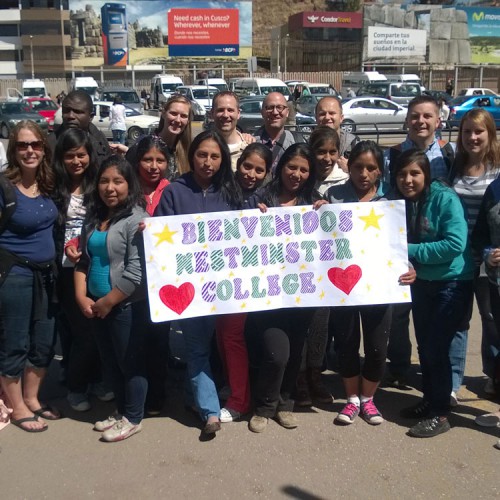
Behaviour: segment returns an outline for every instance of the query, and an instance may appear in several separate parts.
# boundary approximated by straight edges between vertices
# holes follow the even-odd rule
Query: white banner
[[[408,270],[405,209],[404,201],[382,201],[380,202],[323,205],[317,212],[308,207],[271,208],[264,214],[257,210],[250,210],[152,218],[147,219],[144,235],[149,302],[152,321],[157,322],[200,316],[292,307],[339,306],[410,302],[410,287],[398,285],[398,277]]]
[[[389,27],[368,27],[367,48],[367,57],[372,58],[388,58],[401,57],[422,56],[426,56],[426,40],[427,32],[424,30],[404,29]]]

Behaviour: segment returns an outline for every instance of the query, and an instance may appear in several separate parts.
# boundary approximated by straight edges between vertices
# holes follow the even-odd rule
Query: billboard
[[[168,11],[168,30],[169,56],[239,56],[239,9],[175,9]]]
[[[424,30],[391,28],[385,27],[375,27],[371,26],[368,28],[367,47],[367,57],[386,58],[421,56],[426,56],[426,38],[427,32]]]
[[[466,11],[469,32],[472,56],[472,62],[478,64],[485,63],[500,64],[500,8],[486,8],[472,7],[464,8],[460,7],[460,10]]]
[[[224,29],[225,42],[231,37],[231,45],[239,47],[237,51],[232,50],[226,54],[235,57],[247,58],[252,56],[252,0],[226,1],[182,0],[123,0],[115,4],[101,0],[69,0],[70,18],[71,56],[74,69],[86,67],[99,67],[105,65],[116,66],[126,64],[134,65],[167,64],[170,53],[170,35],[167,21],[169,12],[173,9],[190,9],[199,10],[208,9],[236,11],[238,20],[234,30]],[[116,14],[103,7],[107,5],[119,5],[124,17],[126,16],[126,25],[122,25],[117,33]],[[127,51],[128,62],[124,63],[125,47]],[[233,35],[233,31],[237,32],[237,40]],[[121,58],[117,55],[121,49]],[[112,48],[118,44],[122,47]],[[112,36],[108,37],[111,29]],[[222,52],[216,56],[225,54]]]

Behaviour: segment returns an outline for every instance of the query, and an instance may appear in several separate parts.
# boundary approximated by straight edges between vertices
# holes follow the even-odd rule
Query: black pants
[[[315,309],[303,308],[283,309],[271,311],[263,311],[249,314],[246,322],[245,335],[252,346],[248,351],[254,358],[250,362],[257,365],[256,382],[254,388],[255,414],[261,416],[269,418],[274,417],[277,411],[292,411],[294,403],[291,396],[300,367],[303,347],[309,325]]]
[[[372,382],[379,382],[384,374],[387,352],[387,346],[390,329],[392,310],[392,305],[372,305],[366,306],[333,307],[331,311],[330,323],[334,328],[334,344],[338,358],[340,375],[344,378],[350,378],[361,374],[366,379]],[[361,338],[360,319],[363,327],[363,339],[365,355],[363,367],[361,368],[359,351]]]

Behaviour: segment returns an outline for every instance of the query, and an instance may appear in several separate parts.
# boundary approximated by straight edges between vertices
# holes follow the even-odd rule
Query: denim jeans
[[[183,334],[186,351],[187,374],[189,381],[189,385],[186,397],[186,404],[190,404],[190,399],[194,398],[194,403],[200,414],[203,421],[207,421],[209,417],[213,416],[220,417],[220,404],[210,365],[210,357],[213,337],[215,329],[215,316],[207,316],[187,319],[180,322],[180,326]],[[189,395],[189,388],[193,392]]]
[[[145,327],[148,321],[147,312],[147,304],[144,300],[123,306],[115,306],[105,319],[94,319],[97,344],[101,357],[103,369],[109,369],[112,377],[112,385],[115,396],[118,412],[134,424],[140,423],[143,417],[147,388],[146,366],[145,359]]]
[[[33,276],[28,276],[10,273],[0,287],[0,375],[16,379],[22,376],[23,371],[26,365],[38,368],[48,368],[54,354],[55,334],[55,309],[49,298],[52,294],[54,284],[52,274],[45,275],[42,290],[41,319],[33,320]]]
[[[112,130],[113,141],[114,143],[125,144],[126,131],[122,130]]]
[[[412,307],[412,303],[399,303],[393,305],[391,326],[387,351],[387,357],[389,361],[388,369],[391,374],[396,377],[401,376],[405,376],[408,372],[411,366],[411,359],[412,345],[410,339],[409,327],[410,319],[410,314]]]
[[[472,281],[463,280],[449,281],[428,281],[417,279],[412,286],[413,306],[413,317],[422,374],[422,384],[423,398],[430,403],[431,415],[436,416],[445,416],[449,413],[450,394],[452,390],[452,371],[449,354],[451,344],[454,336],[467,314],[467,308],[472,292]]]
[[[500,380],[500,309],[500,287],[493,284],[489,283],[491,305],[491,309],[496,327],[496,335],[490,339],[493,354],[496,350],[496,355],[493,357],[491,365],[492,367],[491,378]]]

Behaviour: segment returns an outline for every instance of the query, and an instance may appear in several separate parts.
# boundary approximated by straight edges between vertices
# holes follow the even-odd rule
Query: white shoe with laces
[[[241,418],[241,413],[229,408],[227,408],[223,407],[220,411],[220,420],[222,423],[226,423],[233,422]]]
[[[114,426],[102,433],[102,440],[109,442],[117,442],[128,438],[142,430],[142,423],[135,424],[131,423],[126,417],[122,417],[122,419],[116,422]]]

